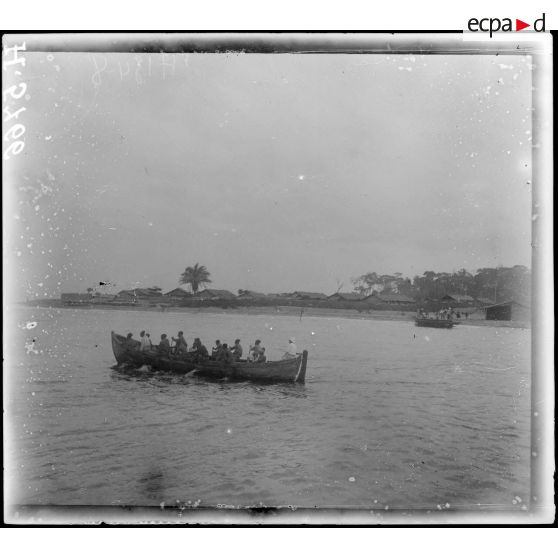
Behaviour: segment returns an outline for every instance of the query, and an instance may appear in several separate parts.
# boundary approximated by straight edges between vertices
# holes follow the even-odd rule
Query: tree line
[[[421,275],[416,275],[412,278],[404,277],[402,273],[383,275],[372,271],[351,279],[355,292],[365,295],[371,294],[375,291],[387,294],[403,294],[418,300],[436,300],[447,294],[455,294],[468,295],[476,299],[482,298],[495,302],[499,302],[514,299],[528,299],[530,295],[531,283],[531,272],[526,266],[516,265],[512,267],[480,268],[474,274],[463,268],[453,273],[444,272],[426,271]]]
[[[391,274],[381,274],[374,272],[369,272],[351,279],[354,292],[366,296],[375,292],[387,294],[402,294],[419,301],[436,300],[447,294],[455,294],[468,295],[476,299],[485,299],[495,302],[499,302],[514,299],[526,299],[530,298],[531,280],[531,271],[524,265],[516,265],[512,267],[481,268],[472,273],[463,268],[452,273],[444,272],[426,271],[421,275],[415,275],[412,279],[399,272]],[[180,284],[188,284],[194,294],[205,285],[211,283],[210,274],[206,267],[197,263],[186,268],[179,278]]]

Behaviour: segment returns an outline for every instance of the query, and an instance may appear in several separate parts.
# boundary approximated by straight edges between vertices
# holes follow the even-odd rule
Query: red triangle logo
[[[516,19],[516,31],[520,31],[528,27],[530,27],[530,24],[528,24],[522,21],[523,20]]]

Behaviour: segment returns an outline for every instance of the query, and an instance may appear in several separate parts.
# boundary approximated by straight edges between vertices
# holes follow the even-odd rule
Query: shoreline
[[[37,308],[49,308],[81,310],[99,309],[108,310],[145,311],[169,313],[185,313],[196,314],[201,313],[237,315],[298,316],[305,317],[321,317],[384,321],[401,321],[414,322],[416,312],[403,310],[369,310],[361,311],[354,309],[321,308],[302,306],[247,306],[232,308],[221,308],[216,306],[194,307],[164,306],[141,306],[104,304],[78,305],[64,305],[56,301],[48,301],[15,303],[18,305]],[[473,313],[468,319],[461,318],[456,325],[468,325],[484,327],[505,327],[519,329],[530,329],[530,324],[525,322],[488,320]]]

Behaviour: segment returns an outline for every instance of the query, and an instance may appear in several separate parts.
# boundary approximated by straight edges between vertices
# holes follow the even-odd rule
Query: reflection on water
[[[452,330],[417,330],[412,323],[306,317],[168,313],[107,310],[33,310],[23,310],[19,319],[39,322],[33,333],[39,354],[25,353],[28,332],[22,330],[9,366],[7,479],[11,479],[9,497],[22,504],[114,504],[158,505],[162,502],[199,502],[203,505],[275,505],[407,509],[477,509],[478,505],[517,510],[529,499],[529,410],[530,406],[529,331],[505,328],[461,326]],[[260,384],[114,367],[109,330],[122,332],[148,329],[153,335],[183,330],[188,338],[233,340],[239,336],[245,346],[261,337],[272,360],[280,357],[288,336],[295,335],[299,347],[310,350],[306,384]]]
[[[154,386],[158,385],[162,386],[179,384],[187,386],[210,383],[218,386],[223,390],[245,390],[258,392],[265,391],[273,397],[306,397],[305,384],[293,383],[277,383],[262,381],[255,382],[225,377],[219,378],[199,376],[193,372],[186,374],[178,374],[166,371],[159,371],[150,369],[121,366],[112,367],[111,377],[115,382],[126,381],[146,382]]]

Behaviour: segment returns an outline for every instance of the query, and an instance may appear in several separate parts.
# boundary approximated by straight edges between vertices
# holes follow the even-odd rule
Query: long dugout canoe
[[[233,379],[248,380],[264,382],[289,382],[304,383],[308,356],[308,352],[305,350],[295,358],[263,363],[255,363],[244,361],[238,361],[228,365],[223,362],[208,360],[201,362],[196,362],[186,356],[179,356],[162,357],[154,351],[143,352],[139,350],[140,344],[135,339],[130,346],[124,336],[111,332],[112,349],[118,364],[128,363],[138,367],[147,364],[157,370],[185,373],[193,371],[197,374],[208,377],[215,378],[227,377]]]

